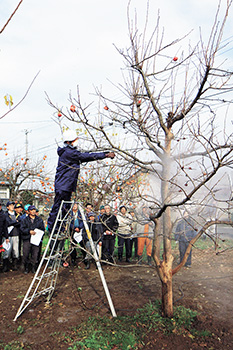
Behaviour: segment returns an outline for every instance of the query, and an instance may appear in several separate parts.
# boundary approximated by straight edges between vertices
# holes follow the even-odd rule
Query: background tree
[[[6,161],[2,163],[2,168],[0,168],[0,176],[1,184],[3,185],[7,184],[9,188],[10,192],[10,197],[9,199],[13,200],[22,201],[25,205],[28,201],[30,202],[34,199],[37,194],[37,197],[44,196],[48,197],[49,194],[53,192],[53,179],[51,183],[50,176],[51,175],[46,164],[47,157],[46,155],[40,160],[26,159],[22,157],[17,155],[12,159],[6,159]],[[30,201],[27,199],[29,194]],[[5,154],[6,158],[8,155],[6,152]],[[6,148],[6,144],[3,149]]]
[[[77,187],[76,198],[82,203],[91,202],[93,205],[95,210],[98,211],[99,207],[108,203],[116,210],[118,210],[120,205],[124,204],[129,207],[134,207],[139,204],[143,196],[144,190],[139,188],[144,184],[144,177],[147,175],[141,174],[139,175],[134,167],[124,167],[112,165],[108,165],[108,161],[104,164],[100,162],[94,165],[90,163],[90,164],[82,167]]]
[[[231,102],[229,93],[232,92],[232,72],[228,69],[223,52],[229,42],[223,40],[223,31],[232,2],[228,0],[224,2],[224,13],[221,18],[222,9],[219,5],[208,39],[204,40],[201,32],[198,44],[191,46],[188,35],[169,43],[164,43],[164,33],[160,31],[159,16],[153,33],[147,36],[146,25],[144,32],[140,33],[137,27],[137,21],[133,22],[129,17],[129,27],[130,47],[118,50],[125,63],[124,83],[118,87],[123,97],[116,101],[95,90],[101,101],[97,118],[87,111],[89,106],[83,107],[79,92],[76,98],[69,97],[73,107],[71,111],[59,109],[61,115],[85,128],[86,136],[93,148],[110,149],[116,150],[121,158],[121,166],[130,165],[153,174],[158,180],[161,192],[159,197],[149,204],[154,211],[152,217],[155,222],[161,217],[161,230],[155,235],[153,256],[162,286],[162,302],[164,315],[171,317],[173,313],[172,277],[184,264],[193,243],[213,224],[220,224],[222,220],[209,220],[197,233],[192,241],[181,264],[173,269],[172,238],[172,213],[175,217],[177,209],[187,206],[195,211],[202,210],[207,197],[214,199],[216,192],[224,180],[223,168],[232,167],[232,135],[227,133],[226,126],[230,124],[227,112]],[[118,138],[112,138],[108,133],[110,124],[117,130]],[[159,235],[162,235],[162,260],[158,254]],[[180,49],[181,43],[183,48],[182,53]],[[228,219],[224,223],[230,223]],[[50,104],[55,107],[49,99]]]

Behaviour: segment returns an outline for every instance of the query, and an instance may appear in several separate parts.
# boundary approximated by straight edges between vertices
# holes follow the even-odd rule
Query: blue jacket
[[[83,153],[78,150],[70,145],[66,145],[64,148],[58,147],[57,152],[59,156],[57,170],[56,168],[55,185],[55,192],[63,191],[72,192],[76,191],[78,177],[80,170],[80,164],[83,163],[92,161],[99,160],[106,158],[107,152],[93,153],[85,152]]]

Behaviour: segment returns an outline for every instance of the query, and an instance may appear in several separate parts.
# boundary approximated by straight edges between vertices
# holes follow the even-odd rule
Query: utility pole
[[[28,155],[28,135],[31,131],[32,130],[28,131],[26,128],[24,131],[26,139],[25,142],[25,158],[26,162],[29,160]]]

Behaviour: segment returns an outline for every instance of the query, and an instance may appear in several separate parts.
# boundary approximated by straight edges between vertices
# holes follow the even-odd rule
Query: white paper
[[[30,242],[30,243],[34,245],[39,246],[39,245],[44,234],[44,231],[43,231],[39,229],[35,229],[33,230],[37,233],[35,235],[31,235]]]
[[[9,226],[8,229],[8,233],[9,235],[14,228],[14,226]]]
[[[7,252],[10,248],[10,243],[7,243],[5,240],[2,244],[2,246]]]
[[[80,232],[75,232],[73,236],[74,240],[78,243],[80,243],[82,240],[82,233]]]

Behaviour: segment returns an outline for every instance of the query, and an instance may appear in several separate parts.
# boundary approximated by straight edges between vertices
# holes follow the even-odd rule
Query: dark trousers
[[[22,245],[23,243],[22,238],[20,233],[19,236],[19,259],[21,262],[22,259],[22,255],[21,257],[22,251]]]
[[[104,235],[102,243],[102,259],[106,261],[107,260],[112,263],[114,262],[113,257],[114,253],[115,241],[115,237],[105,237]]]
[[[37,260],[37,265],[39,265],[41,258],[42,247],[43,239],[39,245],[38,255]]]
[[[76,245],[74,245],[71,241],[71,248],[72,250],[70,254],[71,260],[73,264],[75,264],[77,256]]]
[[[187,248],[189,244],[189,242],[187,241],[179,241],[179,246],[180,258],[180,262],[182,262],[184,256]],[[185,266],[190,265],[191,265],[192,250],[191,250],[189,255],[185,264]]]
[[[52,230],[61,204],[62,200],[66,201],[70,201],[71,199],[72,192],[62,191],[60,191],[55,193],[54,203],[50,213],[49,216],[47,223],[49,232],[51,233]],[[62,210],[62,218],[64,218],[64,217],[69,209],[70,209],[70,204],[64,204]]]
[[[130,257],[130,238],[126,238],[129,236],[127,235],[122,235],[122,234],[118,236],[118,258],[122,258],[123,254],[124,245],[125,245],[126,253],[126,259],[129,259]]]
[[[0,246],[2,245],[2,236],[0,236]],[[0,262],[1,262],[1,251],[2,247],[0,247]]]
[[[135,250],[134,256],[137,257],[138,255],[137,256],[138,244],[138,240],[137,238],[133,238],[131,239],[130,240],[130,258],[132,257],[132,253],[133,245]]]
[[[39,250],[40,249],[39,246],[34,245],[30,243],[30,240],[25,240],[27,241],[23,241],[23,252],[22,263],[23,263],[25,267],[25,265],[31,263],[35,268],[35,266],[37,262]]]
[[[77,250],[76,252],[77,245],[71,242],[71,246],[72,250],[71,254],[70,254],[72,262],[75,263],[77,256]],[[86,256],[86,252],[82,249],[81,248],[82,258],[84,260]],[[82,240],[79,244],[82,248],[86,249],[84,241]]]

